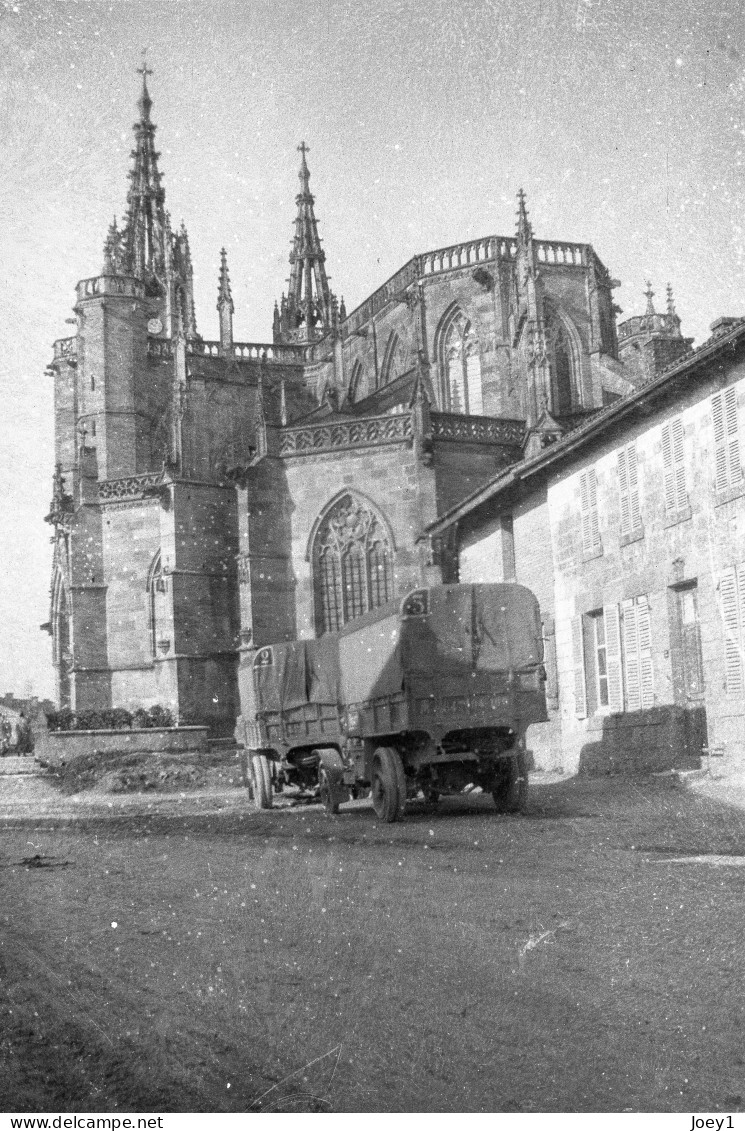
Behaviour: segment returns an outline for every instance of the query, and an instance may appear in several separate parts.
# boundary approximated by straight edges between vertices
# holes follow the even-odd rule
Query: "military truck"
[[[389,823],[401,818],[407,800],[422,794],[427,802],[478,787],[492,794],[498,812],[516,811],[525,804],[528,784],[524,735],[529,724],[546,720],[541,624],[537,599],[527,588],[516,584],[450,584],[417,589],[351,622],[337,634],[261,647],[254,656],[249,708],[243,718],[249,783],[258,807],[271,808],[274,792],[289,784],[319,795],[328,813],[337,813],[342,802],[370,793],[377,817]]]

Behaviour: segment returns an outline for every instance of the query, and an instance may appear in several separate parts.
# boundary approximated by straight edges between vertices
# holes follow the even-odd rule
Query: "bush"
[[[114,708],[98,711],[90,709],[73,712],[68,708],[47,713],[47,728],[51,731],[90,730],[124,730],[132,727],[139,728],[171,727],[175,725],[173,715],[170,710],[159,705],[155,705],[149,709],[140,708],[133,713],[123,708]]]

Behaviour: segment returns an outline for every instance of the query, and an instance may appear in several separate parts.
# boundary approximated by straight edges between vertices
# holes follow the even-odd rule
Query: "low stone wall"
[[[181,727],[83,731],[49,731],[45,736],[44,745],[53,758],[65,760],[84,754],[101,754],[119,751],[130,753],[148,752],[193,753],[206,751],[209,728],[205,726],[185,726]]]

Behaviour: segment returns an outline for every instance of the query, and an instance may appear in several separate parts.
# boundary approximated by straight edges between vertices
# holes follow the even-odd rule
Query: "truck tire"
[[[260,809],[272,809],[273,794],[271,768],[267,756],[260,753],[251,753],[250,758],[251,780],[253,791],[253,797],[256,807]]]
[[[348,790],[343,781],[343,761],[338,751],[334,748],[319,748],[313,752],[318,755],[318,781],[320,798],[325,810],[329,814],[334,815],[338,813],[341,801],[348,799]]]
[[[518,812],[525,803],[527,796],[527,775],[521,772],[522,767],[520,758],[514,756],[502,759],[497,763],[496,772],[492,787],[492,794],[497,811],[501,813],[509,813]]]
[[[371,792],[374,810],[379,819],[391,823],[400,820],[406,798],[406,782],[402,759],[398,751],[393,748],[377,748],[373,757],[372,770],[372,788]]]
[[[320,799],[326,812],[331,815],[338,815],[340,803],[334,791],[327,768],[321,764],[318,775]]]

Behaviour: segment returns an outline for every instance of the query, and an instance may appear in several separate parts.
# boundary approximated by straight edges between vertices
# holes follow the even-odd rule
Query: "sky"
[[[415,253],[488,234],[513,234],[516,190],[523,186],[536,237],[589,242],[622,285],[614,294],[626,317],[643,311],[646,280],[651,279],[659,309],[671,281],[684,332],[701,344],[714,318],[745,313],[745,13],[740,0],[478,0],[62,0],[0,0],[0,325],[0,470],[6,500],[0,601],[4,630],[0,659],[0,691],[52,694],[51,640],[38,626],[48,620],[52,528],[42,521],[49,508],[54,465],[52,381],[45,373],[55,339],[69,335],[76,280],[99,273],[106,228],[124,209],[143,48],[154,73],[149,82],[167,205],[175,224],[186,221],[194,263],[198,330],[206,338],[217,338],[216,294],[220,247],[227,247],[238,340],[270,341],[272,309],[287,277],[301,139],[311,146],[308,161],[332,287],[350,310]]]

